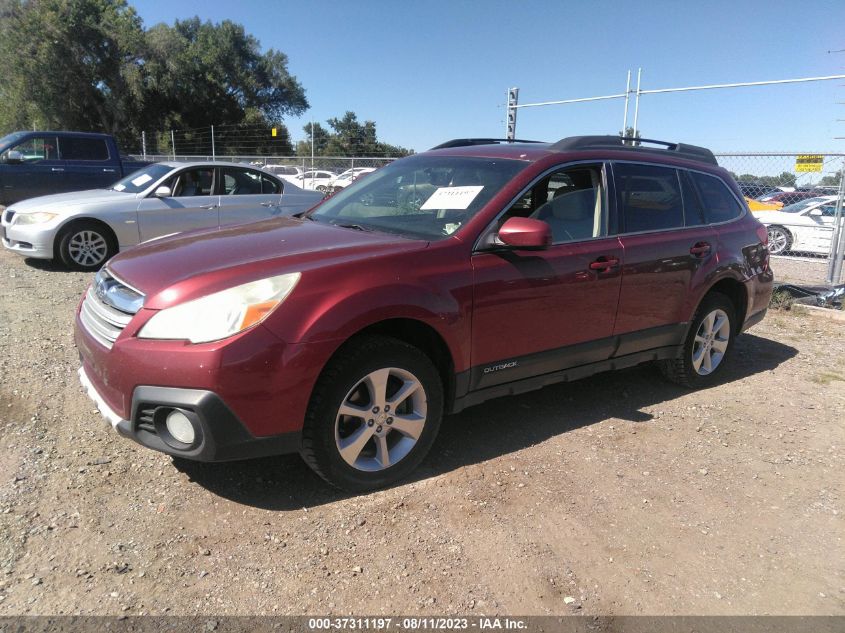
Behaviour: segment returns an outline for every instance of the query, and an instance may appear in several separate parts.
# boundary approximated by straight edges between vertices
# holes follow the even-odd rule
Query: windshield
[[[138,193],[144,191],[161,178],[173,170],[173,167],[163,164],[157,163],[145,167],[134,172],[113,184],[110,188],[116,191],[128,193]]]
[[[823,201],[823,199],[819,197],[801,200],[783,207],[780,211],[788,213],[796,213],[802,211],[807,208],[815,205]]]
[[[26,132],[15,132],[0,138],[0,152],[4,151],[18,140],[27,134]]]
[[[315,220],[367,230],[377,230],[412,237],[434,240],[445,238],[455,233],[464,225],[508,182],[528,164],[522,161],[440,156],[418,156],[397,161],[356,182],[319,206],[309,217]]]

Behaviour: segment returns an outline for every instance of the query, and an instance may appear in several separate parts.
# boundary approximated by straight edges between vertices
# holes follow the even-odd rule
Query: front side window
[[[68,160],[91,161],[105,161],[109,159],[109,151],[105,139],[78,137],[62,137],[59,140],[62,160]]]
[[[685,227],[683,200],[679,185],[679,179],[676,169],[658,166],[623,163],[616,163],[614,167],[614,176],[622,225],[622,232],[631,233],[672,229]]]
[[[57,144],[56,138],[52,136],[38,136],[28,138],[27,140],[11,148],[4,156],[8,156],[8,152],[17,151],[22,155],[23,162],[28,163],[35,163],[44,160],[54,160],[58,159]]]
[[[550,225],[554,244],[583,240],[606,235],[604,217],[602,186],[602,171],[600,166],[578,166],[560,170],[542,179],[524,196],[518,201],[507,215],[511,217],[515,215],[525,215],[525,210],[529,210],[528,217],[544,221]]]
[[[724,182],[719,178],[698,172],[691,172],[703,203],[708,223],[721,223],[737,218],[742,214],[743,209]]]
[[[828,217],[832,218],[835,217],[836,211],[836,206],[835,202],[830,204],[824,205],[820,207],[821,212],[823,217]]]
[[[371,174],[354,186],[344,189],[321,204],[309,217],[314,220],[352,226],[365,230],[377,230],[412,237],[435,240],[444,238],[457,232],[497,193],[520,171],[527,166],[527,162],[510,159],[492,159],[445,156],[417,156],[397,161]]]
[[[214,168],[197,168],[184,171],[171,179],[171,189],[173,197],[182,197],[205,196],[212,195],[214,178]]]

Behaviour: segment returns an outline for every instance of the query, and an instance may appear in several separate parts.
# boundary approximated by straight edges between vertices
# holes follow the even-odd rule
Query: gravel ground
[[[775,313],[736,342],[735,355],[721,385],[694,393],[663,382],[653,367],[645,366],[484,404],[447,419],[435,448],[413,481],[371,495],[349,496],[330,489],[295,456],[216,465],[177,462],[117,437],[103,422],[76,382],[77,355],[71,336],[71,315],[90,277],[1,252],[0,257],[0,571],[0,614],[443,614],[845,614],[845,559],[843,518],[845,365],[844,326],[797,311]]]
[[[826,280],[828,268],[828,259],[821,257],[772,256],[771,260],[777,283],[786,283],[815,286],[826,285]]]

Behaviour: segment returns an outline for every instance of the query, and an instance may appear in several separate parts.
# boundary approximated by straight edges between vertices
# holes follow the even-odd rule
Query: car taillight
[[[764,246],[768,246],[768,232],[766,227],[762,225],[759,225],[756,230],[757,235]]]

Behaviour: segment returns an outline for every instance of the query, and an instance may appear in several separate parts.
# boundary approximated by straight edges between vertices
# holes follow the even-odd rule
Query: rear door
[[[474,288],[471,389],[477,389],[551,372],[608,358],[613,350],[612,335],[620,288],[622,249],[617,239],[608,228],[608,202],[605,165],[597,163],[563,167],[540,178],[498,221],[494,231],[509,217],[531,217],[550,223],[554,244],[546,250],[527,251],[508,249],[480,251],[473,254]]]
[[[207,228],[215,228],[219,226],[219,196],[215,194],[215,168],[211,166],[186,168],[173,176],[163,185],[171,189],[172,196],[159,198],[151,194],[140,202],[138,210],[138,221],[141,241],[179,232]]]
[[[282,212],[282,184],[278,179],[256,170],[234,167],[222,167],[218,169],[220,176],[220,226],[248,223],[261,220],[278,215]]]
[[[118,180],[121,176],[119,168],[119,157],[110,155],[109,144],[105,138],[87,137],[61,136],[59,140],[60,157],[65,163],[65,176],[70,190],[82,190],[104,188]]]
[[[613,169],[620,225],[620,239],[624,252],[619,306],[614,333],[622,336],[618,356],[658,347],[675,345],[683,335],[683,323],[691,317],[687,312],[691,289],[706,269],[712,265],[717,249],[717,231],[706,223],[702,204],[686,171],[664,166],[639,163],[614,162]]]

